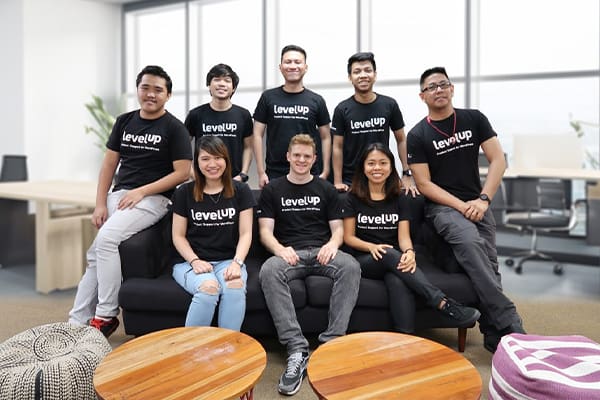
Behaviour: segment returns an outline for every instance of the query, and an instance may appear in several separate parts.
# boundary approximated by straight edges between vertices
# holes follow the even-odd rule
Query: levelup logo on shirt
[[[472,136],[472,131],[470,130],[460,132],[456,132],[454,135],[444,139],[436,140],[432,141],[433,145],[436,150],[444,150],[443,152],[437,153],[440,154],[454,149],[449,148],[451,147],[456,147],[454,148],[463,147],[466,145],[473,145],[469,143]],[[461,146],[454,146],[459,145]]]
[[[123,131],[121,143],[122,146],[127,147],[139,149],[143,149],[155,151],[159,151],[158,145],[162,140],[162,136],[155,134],[148,133],[142,134],[134,134]]]
[[[202,131],[205,133],[222,133],[235,132],[237,129],[237,125],[236,123],[232,123],[210,124],[202,123]]]

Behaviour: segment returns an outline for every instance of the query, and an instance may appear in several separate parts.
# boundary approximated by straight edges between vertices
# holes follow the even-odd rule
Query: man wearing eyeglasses
[[[480,299],[480,329],[484,336],[484,347],[491,352],[495,351],[502,336],[512,333],[525,333],[521,319],[513,302],[503,293],[498,265],[495,236],[496,228],[495,221],[489,206],[501,182],[506,165],[503,151],[496,134],[488,120],[479,110],[455,109],[452,103],[454,88],[443,66],[426,70],[421,76],[420,83],[421,91],[420,96],[428,108],[428,115],[410,131],[407,138],[408,160],[418,189],[426,198],[426,216],[436,230],[450,246],[457,261],[469,276]],[[490,163],[486,180],[482,187],[479,174],[478,157],[480,146]]]

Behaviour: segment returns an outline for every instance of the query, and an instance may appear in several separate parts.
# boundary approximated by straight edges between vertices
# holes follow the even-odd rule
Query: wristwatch
[[[412,172],[411,169],[405,169],[407,170],[403,170],[402,173],[403,176],[412,176]]]
[[[239,265],[241,267],[242,265],[243,267],[244,261],[238,258],[234,258],[233,261]]]
[[[491,205],[491,200],[487,194],[483,193],[482,192],[479,196],[479,200],[480,199],[484,201],[487,201],[489,205],[490,203]]]
[[[245,183],[245,181],[246,183],[249,179],[248,175],[243,172],[240,172],[239,175],[241,179],[241,181]]]

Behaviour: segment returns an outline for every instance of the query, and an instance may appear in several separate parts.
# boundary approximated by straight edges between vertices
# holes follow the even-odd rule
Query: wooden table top
[[[154,332],[134,339],[118,347],[106,356],[97,368],[94,377],[94,386],[100,399],[142,399],[146,400],[159,399],[208,399],[221,400],[239,397],[251,389],[261,377],[266,365],[266,353],[260,343],[244,333],[213,327],[181,327]]]
[[[4,182],[0,183],[0,198],[5,198],[23,200],[46,201],[52,203],[95,207],[97,182],[81,181],[24,181],[22,182]]]
[[[321,346],[311,355],[307,368],[309,382],[316,394],[323,399],[412,399],[479,399],[482,386],[481,378],[473,365],[460,354],[449,348],[440,344],[420,337],[390,332],[364,332],[339,337]]]

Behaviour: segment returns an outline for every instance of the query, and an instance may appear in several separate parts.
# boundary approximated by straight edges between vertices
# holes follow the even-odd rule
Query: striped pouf
[[[93,377],[95,369],[102,359],[111,351],[111,347],[105,337],[97,329],[86,326],[78,326],[64,322],[44,325],[32,328],[14,336],[0,344],[0,400],[35,400],[39,399],[50,400],[79,400],[96,399],[93,383]]]
[[[500,400],[524,399],[529,400],[554,400],[558,399],[579,400],[600,399],[600,345],[583,336],[547,336],[511,334],[503,337],[492,359],[492,368],[489,386],[489,399]]]

